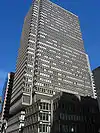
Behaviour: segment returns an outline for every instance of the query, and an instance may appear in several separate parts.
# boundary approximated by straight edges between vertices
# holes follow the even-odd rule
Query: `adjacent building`
[[[7,133],[16,133],[23,130],[23,125],[19,119],[23,113],[24,118],[26,109],[26,116],[25,123],[26,131],[31,133],[30,125],[35,122],[39,124],[34,125],[34,129],[31,130],[35,132],[39,131],[40,132],[49,131],[49,126],[50,120],[44,123],[44,118],[47,115],[44,115],[45,109],[43,111],[43,116],[41,113],[40,104],[42,103],[46,105],[49,104],[50,100],[52,96],[59,92],[65,92],[82,96],[86,96],[95,97],[95,94],[93,89],[92,80],[92,76],[90,68],[88,56],[85,52],[81,33],[80,28],[78,16],[64,9],[48,0],[34,0],[25,18],[22,33],[20,46],[17,60],[16,69],[12,91],[11,101],[10,114],[12,117],[9,119]],[[34,111],[32,118],[29,117],[31,112],[27,112],[28,108],[33,111],[36,106],[39,112],[36,116]],[[30,119],[31,123],[27,123]],[[50,113],[47,109],[47,114]],[[40,120],[39,115],[42,115]],[[42,125],[41,123],[42,120]],[[39,123],[40,122],[40,126]]]
[[[100,109],[100,67],[98,67],[92,71],[94,80],[94,89],[97,93],[97,97],[99,106]]]
[[[38,133],[99,133],[100,127],[100,114],[97,99],[92,98],[88,96],[80,96],[76,94],[72,94],[63,92],[60,92],[53,96],[52,98],[48,99],[42,97],[41,99],[37,100],[32,104],[32,106],[27,107],[25,111],[25,124],[21,131],[23,131],[23,133],[33,133],[31,132]]]
[[[14,77],[14,73],[12,72],[8,73],[3,89],[2,94],[2,107],[1,108],[2,116],[1,116],[3,120],[6,119],[4,120],[8,120],[9,116],[10,103],[11,99],[12,90]]]
[[[2,101],[2,97],[0,95],[0,105]]]
[[[2,100],[2,96],[0,96],[0,115],[1,113],[1,108]]]
[[[1,114],[0,112],[0,133],[1,133],[2,125]]]
[[[61,93],[59,94],[53,98],[53,123],[51,127],[51,133],[99,133],[100,125],[100,114],[97,100],[90,97],[85,97],[77,95],[66,93]]]
[[[50,99],[42,98],[38,100],[32,104],[33,105],[27,108],[26,107],[25,115],[26,113],[25,118],[25,122],[24,131],[23,129],[24,133],[33,133],[31,132],[37,133],[41,133],[45,132],[46,133],[50,133],[51,129],[51,115],[52,111],[51,106],[51,101]]]
[[[10,116],[9,113],[10,105],[12,90],[14,77],[14,73],[13,72],[9,72],[11,73],[8,73],[7,78],[6,78],[2,93],[1,103],[1,107],[0,120],[0,133],[6,132],[5,131],[7,127],[7,122]]]
[[[20,133],[21,132],[22,133],[24,125],[25,115],[25,111],[22,111],[18,113],[12,117],[10,117],[8,121],[7,128],[6,132],[9,133]]]

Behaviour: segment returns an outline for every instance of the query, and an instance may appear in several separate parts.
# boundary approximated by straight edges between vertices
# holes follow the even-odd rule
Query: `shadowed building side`
[[[11,97],[13,84],[14,78],[14,74],[15,73],[12,72],[8,73],[5,83],[4,88],[3,86],[2,99],[2,106],[1,110],[2,114],[2,119],[8,120],[9,116],[10,116],[9,113],[10,107]]]
[[[92,71],[94,80],[94,86],[96,93],[97,91],[97,96],[99,107],[100,110],[100,67],[98,67]]]
[[[84,97],[66,93],[60,93],[62,94],[58,94],[58,96],[54,97],[53,102],[53,122],[51,128],[51,133],[84,133],[98,133],[98,132],[100,128],[100,114],[97,100],[90,97]]]
[[[1,104],[2,102],[1,109],[1,132],[5,132],[5,131],[7,127],[7,122],[10,117],[9,111],[10,109],[11,96],[12,92],[13,82],[14,78],[14,74],[15,73],[11,72],[9,74],[8,72],[7,78],[6,78],[2,93],[2,100]]]

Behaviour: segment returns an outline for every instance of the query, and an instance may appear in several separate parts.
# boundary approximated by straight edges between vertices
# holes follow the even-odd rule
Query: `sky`
[[[24,18],[30,7],[32,2],[32,0],[1,0],[0,3],[0,96],[4,83],[4,82],[8,72],[15,71],[16,61],[18,50],[20,43],[20,38],[22,30]],[[70,11],[77,15],[79,18],[82,34],[84,42],[84,44],[86,52],[89,56],[91,68],[92,70],[100,65],[100,60],[99,62],[100,56],[100,11],[100,0],[50,0],[53,2]]]

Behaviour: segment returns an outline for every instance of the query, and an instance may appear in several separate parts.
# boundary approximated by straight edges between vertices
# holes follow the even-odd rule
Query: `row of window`
[[[48,103],[40,103],[40,109],[47,110],[51,110],[51,105]]]
[[[40,120],[47,121],[49,121],[49,114],[45,113],[40,113],[39,116],[40,116]]]
[[[54,73],[54,75],[59,76],[57,77],[61,78],[59,77],[66,78],[66,75],[58,72],[55,73],[55,71],[50,70],[41,66],[39,66],[39,69],[44,71],[41,73],[46,72],[48,73],[47,76],[43,74],[40,75],[44,76],[49,77],[52,76],[50,75]],[[83,77],[86,76],[89,76],[84,74],[85,75],[83,76],[82,73],[83,75],[83,73],[79,71],[78,71],[75,73],[74,69],[71,69],[71,72],[73,72],[68,74],[68,73],[67,72],[67,77],[68,75],[70,76],[68,77],[73,77],[71,76],[74,75],[73,76],[86,79],[86,77]],[[86,81],[87,84],[91,83],[87,81]],[[73,74],[72,75],[69,75],[69,74]],[[50,73],[50,74],[49,75],[49,73]]]
[[[25,125],[27,126],[37,122],[38,120],[38,114],[35,114],[30,116],[26,118],[25,119]]]
[[[41,93],[45,93],[51,95],[55,94],[53,93],[55,92],[49,89],[50,88],[47,89],[39,87],[35,87],[34,90],[35,91],[37,91]],[[48,86],[50,84],[45,84],[45,86]],[[42,86],[43,86],[43,85],[42,84]]]
[[[66,10],[61,8],[61,7],[58,6],[53,3],[50,3],[50,0],[49,2],[48,0],[49,3],[45,2],[43,2],[42,6],[44,11],[49,12],[50,12],[56,15],[56,13],[59,17],[60,18],[62,19],[60,20],[64,20],[64,18],[65,18],[71,22],[74,22],[72,23],[77,24],[78,21],[76,16],[70,12]],[[48,9],[48,7],[49,7],[49,8]]]
[[[52,63],[49,65],[55,65],[53,66],[62,65],[60,64],[65,65],[62,67],[67,67],[65,68],[70,67],[70,69],[73,68],[75,70],[79,68],[81,68],[81,70],[85,71],[89,68],[88,67],[84,65],[84,67],[81,63],[79,67],[79,64],[75,63],[74,64],[72,60],[67,60],[65,61],[67,62],[63,61],[58,60],[60,61],[55,61],[55,59],[53,59],[54,61],[49,60],[45,59],[45,55],[43,60],[41,57],[41,56],[40,52],[38,55],[40,56],[39,60],[40,60],[48,64],[48,63]],[[49,58],[50,58],[50,57],[49,56]],[[60,56],[60,58],[61,58],[61,57]]]
[[[39,103],[36,103],[34,104],[28,108],[26,110],[26,114],[32,114],[36,112],[38,109],[39,111]]]
[[[59,33],[59,34],[58,34],[56,36],[55,31],[51,29],[48,28],[46,28],[45,31],[41,25],[39,28],[42,32],[45,32],[46,34],[48,34],[48,37],[52,38],[54,40],[54,38],[56,38],[57,37],[57,39],[59,41],[60,44],[64,44],[71,49],[77,50],[80,51],[81,54],[81,51],[84,51],[83,44],[82,40],[79,41],[79,40],[76,40],[75,38],[72,38],[71,36],[66,36],[65,37],[63,36],[63,37],[61,36],[62,34]],[[52,36],[52,34],[54,35]],[[49,31],[49,34],[48,34]],[[65,44],[66,41],[66,44]],[[50,32],[50,31],[52,31]],[[67,44],[67,45],[66,44]]]
[[[80,67],[78,63],[78,62],[73,61],[70,59],[71,60],[67,59],[65,63],[65,59],[64,57],[64,61],[60,61],[58,62],[59,64],[57,65],[64,64],[65,67],[67,68],[68,65],[74,69],[77,70],[75,69],[80,69],[84,72],[87,71],[88,68],[85,63],[85,65],[82,65],[82,61]],[[49,59],[50,60],[45,59],[45,56],[44,59],[39,58],[41,59],[40,60],[46,63],[46,66],[49,66],[47,64],[51,62],[53,62],[53,65],[56,65],[56,63],[52,61]],[[55,58],[52,59],[55,60]],[[49,58],[50,58],[50,57],[49,56]],[[76,60],[76,59],[75,58],[75,60]],[[72,63],[73,63],[73,64],[72,65]],[[67,65],[67,66],[66,67],[66,65]],[[71,69],[71,68],[70,67],[70,69]]]
[[[41,17],[43,20],[45,17],[46,19],[49,17],[50,20],[52,21],[48,23],[48,22],[45,22],[45,23],[47,23],[46,26],[48,26],[49,25],[49,28],[53,29],[52,29],[57,31],[58,30],[58,33],[60,31],[62,34],[65,34],[68,33],[68,35],[70,35],[77,38],[81,38],[81,33],[79,32],[79,29],[77,29],[76,27],[74,27],[74,25],[69,23],[66,23],[63,25],[62,26],[56,23],[55,23],[55,21],[53,22],[55,16],[51,14],[51,16],[49,15],[49,16],[45,15],[43,13],[41,14],[42,17]],[[39,23],[42,24],[44,26],[45,25],[44,22],[43,23]],[[57,29],[53,28],[56,27]],[[72,26],[75,28],[72,28]],[[60,20],[58,19],[57,21]],[[52,25],[51,23],[53,23]],[[52,20],[51,19],[52,19]],[[68,21],[67,21],[68,22]],[[58,29],[59,29],[59,30]],[[66,29],[66,30],[65,30]]]
[[[75,115],[71,115],[60,113],[60,119],[64,120],[75,121],[85,121],[86,119],[86,117]]]
[[[77,133],[77,128],[74,124],[73,126],[69,125],[61,125],[60,128],[61,131],[65,133]]]
[[[48,35],[49,38],[47,38],[49,42],[49,41],[57,44],[63,44],[61,46],[64,46],[63,48],[66,49],[67,48],[67,51],[68,51],[72,53],[72,52],[77,55],[80,55],[80,56],[85,56],[85,54],[78,50],[76,50],[76,47],[74,48],[71,47],[71,45],[68,46],[68,44],[72,43],[74,47],[74,43],[77,44],[79,43],[79,44],[83,44],[82,40],[81,42],[78,40],[74,40],[73,43],[72,43],[72,39],[71,40],[68,37],[66,41],[63,41],[62,39],[59,40],[59,38],[58,37],[56,41],[53,41],[54,40],[54,37],[50,35],[47,34],[46,31],[39,31],[38,34],[42,34],[45,35],[45,38]],[[67,43],[65,44],[65,42]],[[65,38],[62,38],[65,39]],[[86,56],[85,59],[86,59]],[[67,44],[67,45],[66,45]]]
[[[51,67],[51,69],[52,69],[56,70],[60,72],[61,71],[65,73],[70,74],[70,77],[73,77],[75,80],[76,78],[76,77],[80,77],[78,78],[77,79],[77,80],[81,82],[82,81],[83,83],[83,80],[82,80],[79,78],[85,79],[88,81],[89,81],[89,77],[90,77],[89,73],[85,73],[88,71],[85,72],[85,70],[83,73],[82,69],[76,68],[79,70],[76,71],[72,68],[67,67],[69,68],[66,67],[66,71],[56,68],[56,67],[45,64],[42,63],[42,66],[40,66],[44,68],[43,70],[43,72],[45,68],[45,70],[46,72],[46,68],[47,69]],[[52,73],[54,72],[50,70]],[[62,68],[64,69],[63,66]],[[73,75],[75,76],[74,78]],[[49,73],[49,70],[48,71]],[[81,80],[81,81],[80,81],[80,80]]]
[[[67,26],[66,30],[62,28],[65,28],[61,26],[57,26],[57,23],[54,27],[53,24],[51,27],[50,23],[46,24],[45,24],[41,22],[40,21],[41,26],[38,26],[43,28],[46,29],[46,28],[53,31],[54,33],[56,31],[62,35],[66,37],[66,36],[70,36],[72,39],[72,37],[78,39],[82,40],[81,39],[81,35],[79,33],[81,32],[78,31],[78,35],[76,31],[71,28],[73,27],[68,28],[68,23]],[[43,16],[40,18],[43,19]],[[47,17],[46,16],[46,18],[47,18]],[[54,19],[54,18],[53,17],[53,19]],[[53,23],[54,23],[54,22],[53,21]],[[46,26],[45,27],[45,25],[46,25]],[[55,29],[55,27],[56,27],[56,28]]]
[[[45,124],[41,124],[39,128],[39,132],[43,133],[47,133],[49,130],[49,128],[48,130],[49,126]]]
[[[53,39],[47,38],[46,41],[47,39],[51,41],[47,41],[45,42],[51,46],[56,46],[52,49],[58,50],[56,48],[60,47],[58,48],[63,49],[60,51],[64,51],[62,52],[68,55],[65,55],[69,58],[71,56],[75,57],[75,59],[76,57],[78,61],[79,59],[82,63],[82,61],[86,61],[86,56],[84,57],[81,52],[80,54],[77,52],[78,53],[74,52],[73,53],[72,51],[68,49],[70,48],[66,45],[64,43],[63,46],[58,45],[59,43],[58,44],[52,43],[51,44],[52,40]],[[43,43],[43,39],[41,38],[40,39]],[[56,53],[58,51],[53,51]],[[46,49],[45,46],[44,48]],[[71,51],[71,52],[69,52],[69,51]],[[43,45],[43,44],[42,43],[42,45]],[[40,45],[39,46],[40,48]],[[43,48],[43,47],[42,46],[42,48]],[[81,61],[81,59],[82,59],[82,60]]]

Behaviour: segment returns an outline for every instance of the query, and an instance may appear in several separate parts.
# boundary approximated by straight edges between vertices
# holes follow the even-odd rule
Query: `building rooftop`
[[[55,3],[49,0],[47,0],[56,6],[69,13],[73,15],[78,18],[78,16],[70,11],[69,11],[66,9]]]
[[[100,69],[100,66],[96,67],[98,68],[93,69],[93,71]]]

